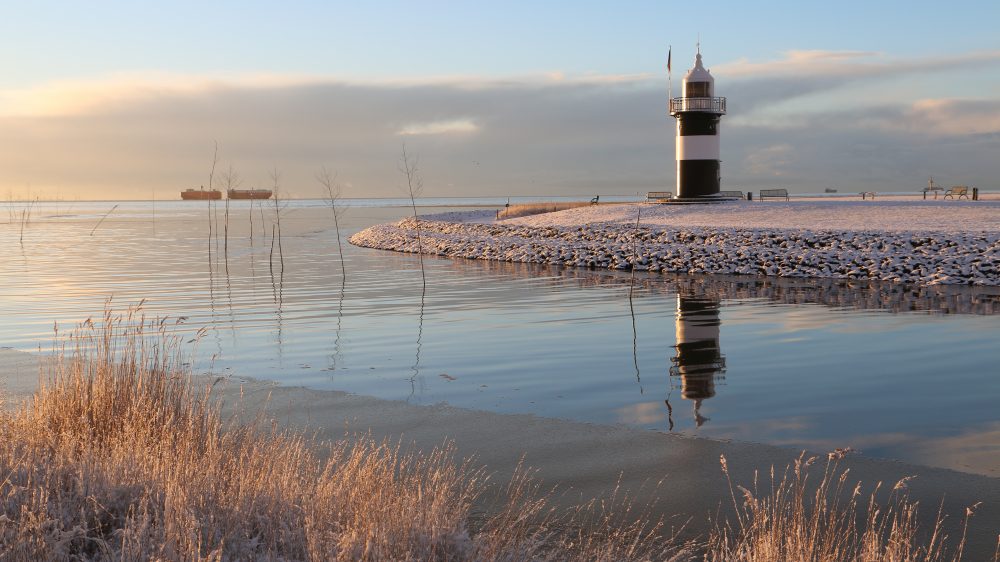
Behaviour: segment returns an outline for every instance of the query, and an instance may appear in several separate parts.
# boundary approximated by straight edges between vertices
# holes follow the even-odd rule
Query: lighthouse
[[[715,97],[713,77],[703,64],[699,46],[694,65],[683,78],[682,96],[669,99],[670,115],[676,118],[676,144],[677,182],[676,199],[689,202],[707,202],[719,199],[721,181],[719,124],[721,116],[726,113],[726,97]]]

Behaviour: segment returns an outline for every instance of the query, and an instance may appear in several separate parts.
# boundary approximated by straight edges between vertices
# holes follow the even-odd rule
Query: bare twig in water
[[[226,270],[228,274],[228,232],[229,220],[230,200],[229,195],[230,191],[238,188],[241,184],[242,180],[235,168],[230,164],[227,170],[223,171],[221,177],[221,181],[227,196],[225,200],[224,221],[224,256]]]
[[[273,223],[272,225],[271,242],[269,254],[269,269],[272,281],[272,286],[274,281],[273,260],[274,249],[275,237],[275,231],[276,227]]]
[[[96,230],[104,221],[119,205],[116,204],[102,217],[92,230],[90,234],[92,237]]]
[[[207,201],[209,233],[208,234],[208,250],[209,262],[211,265],[212,253],[212,235],[213,231],[212,224],[212,201],[209,197]],[[213,158],[208,183],[210,193],[213,189],[214,174],[218,161],[218,142],[214,140],[214,147]]]
[[[424,265],[422,244],[418,214],[416,209],[415,200],[422,192],[423,182],[418,170],[418,159],[407,154],[405,143],[403,143],[399,171],[406,177],[407,187],[413,213],[414,224],[417,240],[417,251],[419,260],[422,284],[415,362],[412,368],[413,372],[411,379],[411,398],[415,392],[415,385],[419,375],[419,366],[423,323],[426,291],[426,277]]]
[[[281,241],[281,226],[280,219],[282,208],[280,204],[280,179],[281,175],[276,166],[269,174],[272,181],[273,200],[274,202],[275,220],[277,240],[279,259],[281,267],[281,274],[283,275],[284,268],[283,255],[283,251]],[[272,255],[273,253],[274,234],[272,234]]]
[[[254,199],[249,199],[249,235],[250,247],[253,248],[254,246],[254,226],[253,213]],[[252,257],[252,251],[251,254]]]
[[[339,225],[339,217],[343,210],[342,208],[338,208],[337,204],[341,196],[341,186],[337,181],[337,173],[331,174],[329,170],[324,166],[316,175],[317,180],[324,188],[327,194],[327,200],[331,207],[334,221],[338,251],[342,272],[342,281],[346,284],[346,268],[343,254],[343,250]]]
[[[31,215],[31,211],[33,206],[36,201],[37,203],[37,197],[33,200],[29,201],[25,208],[21,212],[20,229],[20,233],[19,242],[23,245],[23,238],[24,228],[26,224],[30,224]]]
[[[418,170],[418,158],[409,156],[404,142],[402,149],[402,153],[399,167],[399,171],[405,176],[414,219],[414,226],[416,234],[418,254],[424,293],[426,290],[426,279],[423,256],[422,243],[419,220],[415,204],[415,199],[421,194],[423,187],[423,181]]]

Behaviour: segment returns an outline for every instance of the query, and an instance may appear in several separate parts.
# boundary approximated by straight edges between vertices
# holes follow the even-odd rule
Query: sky
[[[320,197],[324,191],[314,176],[322,166],[336,172],[344,197],[399,197],[406,194],[398,163],[403,146],[418,159],[426,197],[466,196],[635,194],[674,187],[674,120],[667,115],[667,52],[672,52],[672,90],[676,95],[698,45],[729,108],[720,126],[723,190],[784,187],[793,192],[917,191],[934,175],[936,183],[1000,191],[1000,2],[711,2],[253,2],[44,1],[0,3],[0,196],[4,199],[174,199],[182,189],[207,185],[217,143],[219,170],[235,170],[243,187],[270,187],[275,169],[285,197]]]

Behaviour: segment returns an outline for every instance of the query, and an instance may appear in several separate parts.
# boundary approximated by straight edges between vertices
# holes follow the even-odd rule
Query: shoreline
[[[707,529],[707,514],[729,505],[729,491],[720,469],[720,455],[725,455],[735,483],[751,486],[756,469],[763,474],[773,465],[779,473],[800,454],[798,450],[747,442],[725,441],[633,429],[618,425],[600,425],[519,414],[497,414],[443,405],[419,406],[334,391],[323,391],[256,380],[204,378],[206,384],[216,382],[213,394],[222,401],[224,414],[240,414],[252,418],[260,413],[287,428],[303,430],[323,441],[361,435],[396,441],[426,452],[450,440],[455,444],[459,458],[472,458],[473,465],[486,467],[493,481],[502,485],[522,461],[533,470],[545,490],[557,485],[553,503],[568,505],[610,493],[617,488],[643,505],[648,499],[654,516],[664,515],[668,528],[688,524],[687,532],[700,533]],[[968,560],[986,559],[993,553],[1000,524],[1000,479],[850,454],[838,463],[839,469],[850,469],[850,481],[861,481],[866,494],[880,481],[888,488],[902,477],[918,476],[908,484],[911,498],[923,504],[919,517],[926,531],[940,503],[948,515],[944,530],[957,539],[965,508],[983,501],[969,524]],[[37,355],[0,348],[0,387],[5,395],[5,408],[12,408],[30,396],[38,385]]]
[[[425,253],[451,257],[607,269],[737,275],[759,275],[783,277],[876,280],[918,285],[956,284],[1000,286],[1000,203],[993,201],[970,204],[948,201],[887,201],[735,202],[712,205],[680,206],[635,203],[584,207],[499,221],[487,211],[446,213],[369,227],[349,238],[350,243],[364,247],[405,252],[418,252],[417,230],[420,234],[419,249]]]

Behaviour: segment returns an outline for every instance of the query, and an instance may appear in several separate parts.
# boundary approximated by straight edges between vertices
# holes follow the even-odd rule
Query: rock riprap
[[[919,284],[1000,285],[1000,232],[916,232],[873,230],[824,230],[727,227],[699,227],[639,226],[616,223],[597,223],[578,226],[529,226],[499,223],[457,222],[467,215],[442,215],[427,219],[406,218],[396,223],[372,226],[352,236],[349,241],[357,246],[405,252],[418,252],[417,225],[423,253],[449,257],[626,270],[634,267],[639,271],[863,279]]]

